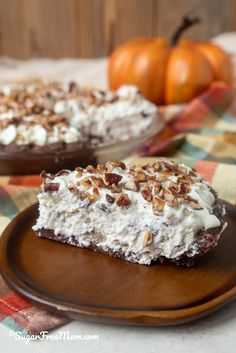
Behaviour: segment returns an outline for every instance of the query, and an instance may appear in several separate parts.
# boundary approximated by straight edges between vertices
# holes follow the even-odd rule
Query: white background
[[[112,352],[117,353],[204,353],[221,353],[223,352],[232,353],[236,352],[236,300],[215,313],[205,318],[193,323],[174,327],[150,328],[116,326],[112,326],[75,321],[51,332],[51,334],[55,334],[61,331],[68,332],[72,335],[99,335],[98,341],[90,341],[85,342],[68,340],[64,341],[32,341],[27,344],[23,341],[17,340],[10,336],[10,330],[2,325],[0,325],[0,353],[7,353],[72,353],[74,352],[79,353],[83,352],[104,353]]]

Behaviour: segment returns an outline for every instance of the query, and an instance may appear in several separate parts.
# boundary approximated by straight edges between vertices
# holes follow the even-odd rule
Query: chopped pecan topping
[[[94,198],[98,198],[99,194],[99,192],[98,188],[94,187],[93,190],[93,195],[96,197]]]
[[[148,181],[147,185],[150,187],[153,187],[155,191],[155,193],[159,193],[161,189],[161,183],[157,181],[153,181],[151,180],[152,181]]]
[[[93,194],[89,194],[88,198],[89,200],[89,204],[92,204],[96,199],[95,195]]]
[[[70,192],[80,196],[81,194],[79,190],[75,185],[72,185],[68,187],[68,188]]]
[[[97,171],[101,173],[105,172],[106,170],[106,168],[104,164],[98,164],[97,167]]]
[[[154,198],[153,201],[153,206],[156,211],[161,212],[163,211],[165,205],[165,201],[157,198]]]
[[[83,193],[81,195],[81,200],[83,200],[88,199],[89,201],[89,205],[93,203],[95,200],[96,199],[94,195],[87,192]]]
[[[190,186],[186,184],[180,184],[179,186],[179,190],[178,190],[180,194],[185,194],[189,192],[190,190]]]
[[[53,180],[54,179],[54,175],[51,174],[46,172],[47,171],[43,170],[40,175],[40,177],[44,179],[47,178]]]
[[[198,202],[189,201],[191,202],[187,203],[194,209],[199,210],[203,208],[198,204]]]
[[[126,165],[123,162],[119,161],[111,161],[113,162],[108,162],[106,163],[106,167],[109,172],[112,172],[113,169],[118,168],[126,169]]]
[[[118,100],[119,100],[119,97],[115,95],[110,99],[109,98],[109,103],[113,103]]]
[[[197,200],[189,195],[185,195],[184,198],[186,200],[190,202],[190,201],[196,203],[197,203]]]
[[[68,89],[69,93],[77,93],[78,91],[78,86],[75,82],[71,81],[69,84],[69,85]]]
[[[174,196],[169,190],[165,189],[164,188],[163,194],[166,201],[170,202],[174,200]]]
[[[83,172],[83,169],[81,167],[77,167],[76,169],[77,173],[77,177],[78,177],[82,176]]]
[[[104,177],[105,184],[110,185],[114,184],[116,185],[121,181],[122,177],[123,176],[113,173],[106,173],[105,172]]]
[[[114,168],[120,168],[125,170],[126,168],[126,166],[124,162],[120,161],[114,161],[109,164]]]
[[[193,169],[189,171],[189,175],[193,177],[197,177],[197,173],[195,169],[193,167]]]
[[[166,181],[166,177],[163,175],[159,175],[156,179],[157,181],[161,183],[165,181]]]
[[[121,193],[118,197],[116,201],[116,202],[119,207],[129,207],[131,204],[131,202],[127,194],[123,193]]]
[[[47,192],[54,192],[59,190],[59,183],[44,183],[44,191]]]
[[[67,175],[71,172],[68,170],[64,169],[60,171],[54,176],[58,176]]]
[[[102,179],[102,178],[94,176],[91,176],[90,178],[94,184],[98,187],[105,187],[105,185]]]
[[[135,172],[134,175],[134,180],[138,182],[143,182],[147,181],[147,175],[145,173],[141,172]]]
[[[153,162],[152,167],[153,167],[155,171],[159,171],[161,169],[161,165],[158,161],[154,163]]]
[[[151,202],[152,200],[152,189],[150,188],[145,188],[147,189],[143,189],[141,192],[141,193],[143,197],[146,201]]]
[[[144,235],[143,240],[143,246],[145,247],[149,243],[151,242],[153,238],[153,234],[151,232],[147,231]]]
[[[122,192],[122,189],[120,185],[113,184],[110,186],[109,187],[112,191],[114,193],[118,193]]]
[[[124,185],[124,187],[125,189],[133,191],[137,191],[138,189],[138,183],[133,180],[132,180],[128,182]]]
[[[106,194],[106,199],[108,203],[113,204],[115,202],[115,198],[111,195],[110,194]]]
[[[179,185],[177,183],[171,182],[170,182],[168,187],[171,193],[176,196],[178,193],[179,189]]]
[[[143,172],[144,171],[142,166],[135,166],[134,169],[135,172]]]
[[[90,179],[82,179],[84,180],[80,180],[80,183],[84,188],[89,189],[91,187],[92,183]]]
[[[163,164],[165,168],[166,169],[171,172],[175,171],[176,169],[175,165],[167,162],[163,162]]]
[[[89,165],[86,167],[86,171],[89,173],[93,173],[97,170],[91,165]]]

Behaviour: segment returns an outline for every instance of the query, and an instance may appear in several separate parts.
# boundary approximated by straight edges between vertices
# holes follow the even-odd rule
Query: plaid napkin
[[[157,135],[142,146],[140,150],[140,154],[145,156],[160,155],[172,158],[204,160],[214,161],[218,163],[227,163],[236,164],[236,106],[235,91],[230,89],[223,82],[214,82],[206,92],[185,105],[170,105],[165,107],[161,107],[161,112],[166,122],[166,127],[161,134]]]
[[[168,124],[161,134],[150,140],[141,148],[140,153],[146,157],[128,158],[127,161],[136,164],[153,161],[146,156],[164,155],[195,168],[218,192],[220,197],[232,203],[236,204],[236,189],[235,185],[236,175],[236,103],[232,102],[232,94],[223,83],[215,83],[202,95],[186,105],[169,106],[162,109],[162,113]],[[41,331],[52,329],[69,321],[68,319],[48,312],[30,303],[9,289],[0,276],[0,321],[12,329],[27,334],[35,334]],[[18,212],[36,201],[37,190],[41,181],[38,176],[10,177],[0,177],[0,233]]]

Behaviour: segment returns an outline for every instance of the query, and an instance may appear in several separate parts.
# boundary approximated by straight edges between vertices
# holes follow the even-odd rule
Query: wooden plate
[[[168,264],[158,264],[149,266],[134,264],[115,258],[88,250],[82,249],[37,237],[31,228],[37,218],[37,205],[33,205],[18,215],[7,228],[0,239],[0,265],[2,274],[9,285],[15,290],[30,300],[72,318],[101,322],[121,324],[151,325],[155,326],[179,324],[194,320],[214,311],[236,297],[236,207],[226,204],[228,213],[227,220],[229,224],[221,239],[219,246],[201,258],[193,268],[182,268]]]

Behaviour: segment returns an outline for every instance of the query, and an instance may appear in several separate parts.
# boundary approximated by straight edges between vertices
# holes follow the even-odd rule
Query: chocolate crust
[[[0,144],[0,152],[17,153],[23,152],[26,153],[47,153],[61,151],[70,151],[80,149],[84,147],[84,144],[81,142],[63,143],[65,142],[56,142],[58,143],[53,143],[42,146],[34,144],[30,144],[20,145],[13,143],[6,145],[4,145]]]
[[[222,218],[224,207],[222,203],[218,199],[213,208],[213,213],[219,218],[221,223],[219,227],[214,228],[206,230],[202,229],[196,234],[196,239],[192,245],[196,250],[196,255],[192,256],[190,251],[183,253],[180,257],[172,259],[167,258],[162,256],[153,261],[152,260],[152,264],[157,263],[173,263],[179,266],[190,267],[194,265],[197,258],[203,255],[207,252],[212,248],[217,246],[220,234],[225,223]],[[38,236],[49,239],[72,245],[79,247],[82,247],[78,242],[75,235],[66,238],[61,234],[55,234],[54,230],[50,229],[43,229],[43,228],[36,231]],[[100,252],[104,254],[108,255],[122,259],[127,260],[129,256],[132,256],[132,252],[127,256],[122,250],[114,251],[110,248],[105,251],[95,243],[93,243],[88,246],[84,248]],[[133,262],[137,263],[138,259],[137,256]]]

